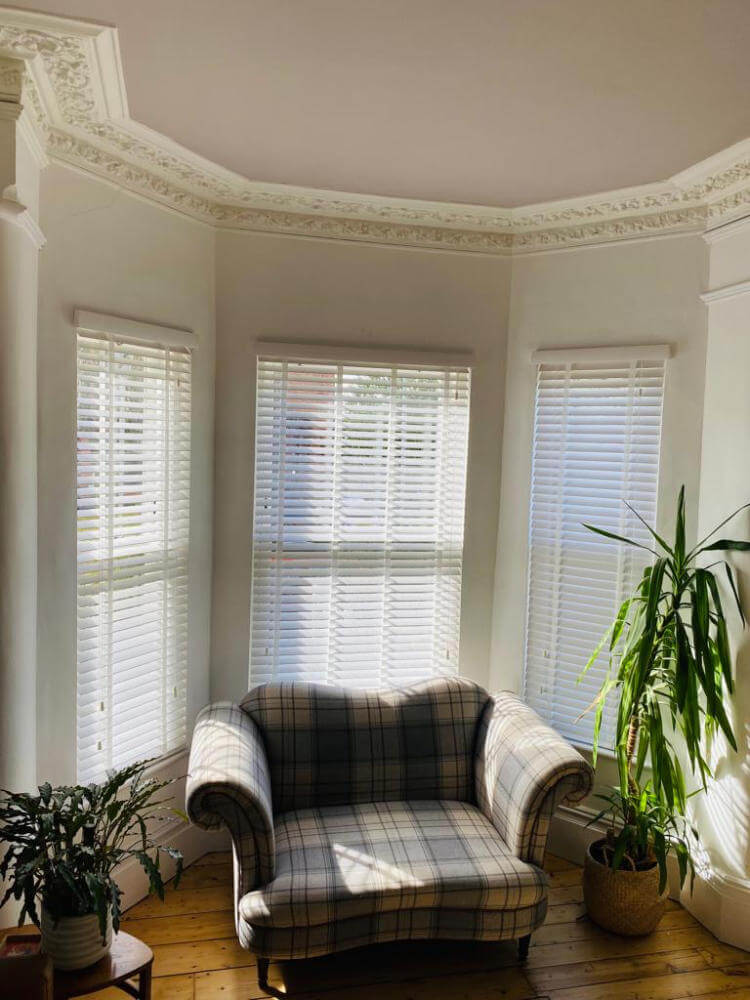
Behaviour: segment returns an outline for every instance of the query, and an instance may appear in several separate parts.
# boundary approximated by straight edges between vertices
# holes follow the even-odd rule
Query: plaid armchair
[[[590,792],[593,773],[581,756],[516,697],[506,691],[492,698],[479,686],[459,678],[441,678],[413,688],[370,692],[293,682],[264,684],[253,688],[239,706],[225,702],[206,707],[198,718],[192,743],[186,805],[192,821],[205,828],[227,825],[233,841],[236,927],[241,944],[258,955],[261,985],[266,985],[267,960],[309,957],[381,941],[420,938],[520,940],[523,959],[531,932],[543,922],[547,906],[547,880],[541,868],[551,817],[559,803],[579,801]]]

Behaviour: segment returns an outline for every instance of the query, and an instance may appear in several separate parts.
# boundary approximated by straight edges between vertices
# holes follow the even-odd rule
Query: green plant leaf
[[[674,555],[672,547],[660,536],[634,507],[626,501],[623,501],[628,509],[641,521],[648,531],[661,547],[670,555]]]
[[[723,563],[730,587],[735,600],[736,606],[742,622],[743,626],[747,625],[746,619],[734,577],[734,573],[730,564],[726,562]]]
[[[579,685],[590,668],[591,668],[598,658],[605,644],[613,631],[614,625],[609,628],[595,648],[577,679]],[[591,707],[596,703],[592,702]]]
[[[649,733],[649,729],[650,721],[648,716],[642,720],[639,732],[637,752],[635,764],[635,777],[638,782],[641,778],[647,757],[650,744]]]
[[[750,542],[727,539],[721,539],[713,543],[704,547],[701,551],[705,552],[710,551],[750,551]]]
[[[685,560],[686,547],[685,538],[685,488],[682,484],[678,496],[675,532],[674,554],[675,565],[678,572]]]
[[[689,856],[687,848],[683,841],[676,841],[675,846],[675,852],[677,857],[678,863],[680,886],[682,888],[686,878],[688,866]]]
[[[722,674],[729,693],[733,693],[734,686],[731,655],[725,617],[723,613],[721,597],[718,586],[715,579],[711,573],[703,571],[707,580],[707,585],[711,593],[716,617],[716,633],[715,642]],[[719,690],[718,697],[721,701],[721,691]]]
[[[656,555],[655,551],[639,542],[594,526],[584,522],[582,526],[595,533],[608,538],[642,549]]]
[[[739,507],[719,523],[714,529],[701,539],[688,555],[688,560],[700,552],[705,550],[703,547],[706,541],[719,531],[720,529],[742,511],[750,507],[750,502]]]

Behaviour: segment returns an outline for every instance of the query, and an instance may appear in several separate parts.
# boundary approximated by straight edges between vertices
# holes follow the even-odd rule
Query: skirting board
[[[670,897],[679,900],[684,907],[720,941],[750,951],[750,880],[744,880],[709,870],[696,874],[692,896],[687,880],[683,891],[679,889],[676,863],[671,857],[670,872]],[[551,853],[578,864],[582,864],[587,846],[603,834],[604,824],[587,825],[595,814],[582,809],[560,807],[551,823],[549,846]]]
[[[205,831],[191,824],[182,822],[165,833],[163,840],[166,845],[181,849],[186,867],[207,853],[226,850],[230,848],[229,836],[225,830],[213,832]],[[148,895],[149,888],[148,879],[139,863],[134,859],[128,859],[117,872],[117,882],[123,894],[122,905],[124,911]],[[175,869],[174,861],[166,855],[162,854],[162,870],[165,879],[172,877]],[[228,894],[228,905],[232,904]]]

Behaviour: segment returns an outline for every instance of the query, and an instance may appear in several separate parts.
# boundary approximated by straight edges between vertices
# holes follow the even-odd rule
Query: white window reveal
[[[138,759],[163,756],[186,745],[191,399],[191,351],[194,335],[81,311],[77,315],[77,764],[79,781],[97,780],[111,767],[122,767]]]
[[[252,587],[251,682],[293,678],[368,687],[403,684],[458,671],[458,660],[470,380],[469,368],[457,365],[350,363],[265,357],[258,358]]]
[[[581,715],[596,695],[607,668],[606,649],[581,683],[579,676],[624,599],[633,591],[650,557],[648,553],[592,533],[583,526],[585,522],[650,545],[650,533],[622,501],[630,503],[650,525],[655,527],[666,347],[650,346],[642,348],[536,352],[537,377],[530,507],[527,624],[525,660],[525,699],[562,734],[579,745],[591,746],[594,714]],[[615,720],[604,713],[601,746],[612,748]]]

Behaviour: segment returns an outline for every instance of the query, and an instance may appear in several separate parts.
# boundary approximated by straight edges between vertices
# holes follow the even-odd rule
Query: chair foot
[[[258,957],[256,959],[258,984],[260,989],[266,994],[279,1000],[289,1000],[287,994],[269,984],[268,979],[268,972],[270,963],[270,959]]]
[[[267,990],[268,986],[268,972],[270,961],[269,959],[257,957],[257,971],[258,983],[261,989]]]
[[[524,963],[528,956],[531,938],[530,934],[520,938],[518,941],[518,950],[519,962]]]

